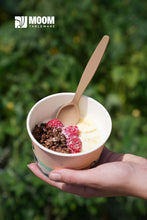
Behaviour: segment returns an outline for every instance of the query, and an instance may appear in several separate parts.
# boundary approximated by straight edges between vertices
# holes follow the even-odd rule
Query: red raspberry
[[[66,126],[68,127],[63,127],[62,130],[63,133],[66,137],[67,138],[70,136],[79,136],[79,130],[77,126]]]
[[[71,137],[70,136],[67,140],[67,146],[70,150],[70,153],[77,153],[81,151],[82,143],[79,137],[75,136]]]
[[[63,126],[62,122],[57,119],[53,119],[47,122],[47,126],[57,127],[58,128],[62,128]]]

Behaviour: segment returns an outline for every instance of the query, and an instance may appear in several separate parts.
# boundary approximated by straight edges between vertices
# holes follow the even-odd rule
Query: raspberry
[[[53,127],[60,128],[63,134],[64,136],[65,134],[66,141],[66,145],[68,150],[70,150],[70,153],[77,153],[81,151],[82,143],[79,137],[78,138],[79,134],[79,130],[77,126],[70,126],[64,127],[62,123],[62,122],[57,119],[53,119],[47,122],[47,127],[49,126]]]
[[[81,151],[82,143],[79,137],[75,136],[71,137],[70,136],[67,140],[67,146],[70,150],[70,153],[77,153]]]
[[[72,135],[73,136],[79,136],[79,130],[77,126],[66,126],[68,127],[63,127],[62,130],[63,133],[66,137],[67,138]]]
[[[62,128],[63,126],[62,122],[57,119],[53,119],[47,122],[47,126],[55,127],[59,128]]]

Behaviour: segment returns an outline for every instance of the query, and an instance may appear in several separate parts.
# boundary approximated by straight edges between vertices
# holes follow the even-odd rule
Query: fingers
[[[50,172],[49,177],[49,178],[42,173],[39,169],[37,165],[34,163],[32,163],[28,165],[28,168],[38,177],[49,184],[56,187],[61,189],[65,191],[65,184],[63,187],[63,183],[75,185],[85,185],[87,186],[91,184],[91,180],[93,179],[94,175],[91,171],[93,169],[89,170],[80,170],[62,169],[57,169],[53,171]],[[92,177],[88,178],[86,178],[90,175]],[[93,174],[93,178],[92,176]],[[63,188],[64,186],[64,190]]]
[[[57,169],[50,172],[49,176],[50,180],[58,182],[61,182],[69,184],[76,185],[91,187],[99,190],[111,188],[111,189],[115,189],[117,187],[122,185],[126,180],[126,178],[129,182],[129,175],[131,175],[133,171],[133,166],[129,163],[124,163],[116,161],[115,163],[111,162],[109,163],[105,163],[96,167],[92,169],[84,170],[61,169]]]
[[[125,179],[123,173],[119,167],[120,163],[118,162],[113,163],[115,164],[109,163],[108,167],[107,164],[101,165],[95,168],[87,170],[80,170],[62,169],[58,169],[54,170],[49,174],[49,178],[42,173],[39,169],[37,165],[34,163],[28,165],[29,169],[38,177],[49,184],[56,187],[57,188],[66,192],[74,194],[79,195],[86,198],[95,197],[104,197],[118,195],[122,195],[122,190],[117,189],[116,185],[121,186],[122,178]],[[111,169],[106,169],[111,166]],[[114,171],[115,175],[114,176],[112,171]],[[127,169],[128,171],[128,166]]]
[[[51,180],[46,176],[39,170],[37,165],[34,163],[32,163],[28,165],[28,168],[38,177],[47,183],[60,189],[62,188],[62,183],[58,183]]]
[[[57,182],[50,179],[46,176],[40,171],[35,163],[32,163],[28,165],[28,168],[38,177],[47,183],[65,192],[71,193],[77,195],[87,198],[91,197],[95,197],[96,195],[96,190],[88,188],[88,187],[81,186],[70,184],[65,183],[61,182]]]
[[[63,182],[69,184],[78,185],[82,185],[91,186],[93,181],[95,178],[95,174],[94,170],[95,168],[87,170],[80,170],[64,169],[57,169],[50,172],[49,176],[50,180],[59,182]]]
[[[49,178],[46,176],[40,171],[35,163],[32,163],[27,165],[30,170],[38,177],[44,181],[48,183],[49,183]]]
[[[62,186],[61,190],[64,190],[62,191],[77,195],[81,196],[85,198],[97,197],[99,196],[98,194],[98,190],[90,187],[78,185],[68,184],[64,183]]]

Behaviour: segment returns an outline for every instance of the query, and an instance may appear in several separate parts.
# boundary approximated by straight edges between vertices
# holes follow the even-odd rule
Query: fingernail
[[[50,179],[56,181],[60,181],[61,179],[61,175],[58,173],[50,173],[49,176]]]

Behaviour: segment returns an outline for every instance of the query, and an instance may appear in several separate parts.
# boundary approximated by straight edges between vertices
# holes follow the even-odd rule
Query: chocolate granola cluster
[[[51,150],[63,153],[70,153],[70,149],[67,147],[66,138],[64,134],[62,133],[62,129],[60,128],[49,126],[45,123],[41,123],[39,126],[37,125],[36,124],[32,132],[32,133],[36,140],[45,147]]]

